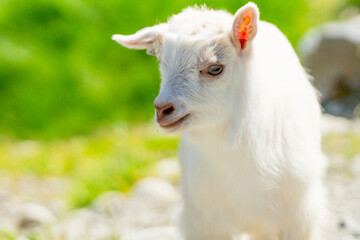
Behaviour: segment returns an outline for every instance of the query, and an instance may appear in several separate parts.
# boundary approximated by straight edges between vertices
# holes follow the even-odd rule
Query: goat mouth
[[[167,124],[159,124],[162,128],[167,129],[173,128],[179,125],[187,119],[190,115],[191,114],[187,114],[177,120],[171,123]]]

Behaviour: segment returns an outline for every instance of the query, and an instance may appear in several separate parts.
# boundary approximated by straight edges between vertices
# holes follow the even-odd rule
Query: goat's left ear
[[[112,39],[122,45],[128,48],[133,49],[147,49],[147,53],[151,55],[155,55],[156,50],[160,47],[161,43],[161,37],[167,29],[167,25],[165,24],[160,24],[152,27],[148,27],[140,30],[135,33],[136,34],[130,35],[122,35],[116,34],[112,36]]]
[[[251,42],[255,38],[257,31],[257,26],[259,19],[259,10],[255,3],[249,2],[244,6],[237,11],[234,18],[233,24],[232,35],[234,44],[238,52],[239,53],[247,48]]]

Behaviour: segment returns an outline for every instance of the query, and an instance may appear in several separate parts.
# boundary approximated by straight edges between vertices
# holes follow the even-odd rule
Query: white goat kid
[[[273,25],[259,20],[259,12],[255,3],[248,3],[233,16],[225,11],[216,11],[203,8],[189,8],[170,18],[167,23],[143,29],[130,36],[114,35],[113,39],[124,46],[136,49],[146,49],[149,54],[157,56],[159,61],[162,80],[160,92],[154,103],[156,110],[156,120],[161,127],[169,132],[183,132],[180,150],[180,157],[182,169],[182,187],[184,202],[182,217],[181,231],[185,239],[203,240],[216,239],[231,239],[240,233],[247,233],[251,239],[312,240],[320,240],[320,228],[326,211],[324,191],[321,178],[324,162],[320,144],[321,140],[319,128],[320,110],[316,94],[286,37]]]

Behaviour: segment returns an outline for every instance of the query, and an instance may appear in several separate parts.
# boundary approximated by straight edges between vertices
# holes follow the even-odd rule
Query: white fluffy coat
[[[184,238],[190,240],[230,239],[241,233],[246,233],[254,240],[321,240],[321,226],[324,222],[326,210],[325,192],[322,183],[322,174],[325,163],[321,150],[320,121],[321,112],[316,94],[292,47],[284,35],[272,24],[258,20],[258,11],[255,4],[249,3],[234,16],[224,11],[216,11],[203,8],[189,8],[169,19],[168,23],[144,29],[131,36],[114,35],[113,39],[130,48],[147,49],[149,53],[158,57],[162,76],[161,90],[154,104],[172,103],[176,111],[166,118],[166,122],[172,123],[183,116],[189,114],[187,118],[175,127],[165,129],[170,132],[183,132],[180,148],[180,158],[182,170],[181,183],[184,203],[181,218],[181,228]],[[244,47],[240,47],[235,31],[236,23],[247,16],[249,13],[255,30]],[[224,67],[223,72],[216,77],[204,74],[200,71],[212,63],[221,63]]]

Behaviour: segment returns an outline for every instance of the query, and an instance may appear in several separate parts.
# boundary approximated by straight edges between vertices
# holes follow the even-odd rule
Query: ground
[[[168,138],[160,134],[152,126],[128,130],[125,135],[122,129],[108,130],[86,140],[80,139],[65,143],[51,143],[49,153],[55,154],[51,148],[71,147],[67,158],[96,158],[97,154],[93,147],[106,139],[107,143],[96,152],[106,152],[107,159],[112,155],[131,156],[134,162],[129,165],[121,165],[127,169],[121,172],[109,171],[114,165],[104,169],[96,160],[80,162],[86,173],[91,173],[88,180],[74,173],[75,166],[62,167],[72,171],[51,170],[51,164],[44,169],[35,171],[35,162],[19,165],[24,157],[38,154],[44,143],[4,141],[8,144],[1,149],[0,154],[12,160],[12,172],[10,166],[2,164],[3,170],[0,179],[0,239],[36,240],[41,239],[64,239],[68,240],[89,239],[160,240],[178,239],[175,226],[180,201],[178,181],[179,169],[175,155],[177,138],[173,137]],[[331,223],[327,239],[334,240],[343,240],[360,239],[360,120],[349,120],[324,115],[323,120],[323,149],[329,161],[325,182],[329,192]],[[123,190],[104,191],[93,200],[92,195],[112,186],[109,182],[117,182],[112,178],[116,173],[129,178],[115,189]],[[98,172],[104,171],[109,177],[98,182],[99,186],[88,185],[88,181],[94,181],[94,168]],[[126,145],[139,150],[137,155],[127,148],[126,153],[116,148],[122,148]],[[21,167],[30,169],[28,173],[14,171]],[[118,140],[119,135],[111,131],[120,132],[123,140]],[[126,143],[113,144],[118,141],[125,141]],[[151,158],[149,162],[140,159]],[[57,158],[52,156],[52,161]]]

